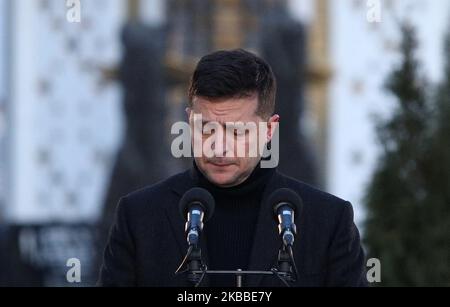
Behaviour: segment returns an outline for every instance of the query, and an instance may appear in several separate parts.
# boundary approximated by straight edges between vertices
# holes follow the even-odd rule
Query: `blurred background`
[[[417,286],[450,285],[450,129],[447,122],[450,117],[450,2],[446,0],[163,0],[0,0],[0,286],[89,286],[95,284],[106,238],[116,204],[121,196],[188,168],[192,161],[172,158],[170,126],[176,121],[183,120],[189,78],[200,56],[217,49],[245,48],[262,56],[272,65],[279,84],[277,112],[281,115],[280,171],[352,202],[368,255],[381,260],[381,286]],[[67,283],[68,258],[78,258],[82,265],[82,283]]]

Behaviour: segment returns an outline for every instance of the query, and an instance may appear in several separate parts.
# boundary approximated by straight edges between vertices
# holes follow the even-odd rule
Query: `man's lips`
[[[234,163],[228,162],[221,162],[209,161],[208,163],[212,164],[212,165],[220,167],[224,167],[234,165]]]

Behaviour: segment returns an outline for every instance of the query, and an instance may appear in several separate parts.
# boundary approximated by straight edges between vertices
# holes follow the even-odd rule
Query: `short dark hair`
[[[275,110],[276,88],[276,79],[270,65],[262,59],[250,52],[240,49],[226,51],[218,51],[207,55],[201,58],[192,76],[189,91],[189,106],[192,107],[194,97],[203,97],[211,99],[248,97],[257,93],[258,95],[258,107],[256,113],[263,117],[272,115]]]

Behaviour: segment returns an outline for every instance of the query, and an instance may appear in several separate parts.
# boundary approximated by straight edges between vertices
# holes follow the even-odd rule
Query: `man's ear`
[[[190,117],[192,110],[190,107],[187,107],[185,110],[185,111],[187,115],[188,121],[190,120]]]
[[[276,128],[277,130],[280,122],[280,116],[277,114],[276,114],[269,118],[269,119],[267,123],[267,140],[269,143],[272,139],[275,131]]]

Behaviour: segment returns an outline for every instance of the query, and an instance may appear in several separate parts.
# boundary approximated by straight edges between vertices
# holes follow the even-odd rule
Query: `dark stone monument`
[[[318,185],[316,163],[310,145],[302,133],[300,123],[303,114],[305,101],[304,92],[306,73],[306,60],[307,60],[305,27],[290,17],[285,5],[275,5],[264,12],[261,17],[260,48],[262,57],[269,62],[273,69],[277,79],[278,87],[276,112],[281,116],[280,131],[280,159],[279,170],[285,174],[313,185]]]
[[[122,35],[124,54],[119,73],[119,77],[123,90],[123,111],[125,122],[125,131],[122,144],[117,154],[108,191],[105,198],[102,225],[103,236],[100,242],[104,246],[117,204],[121,197],[135,190],[163,179],[166,175],[166,158],[170,153],[167,139],[165,122],[166,108],[164,89],[164,60],[165,46],[163,29],[150,27],[139,23],[131,23],[125,26]]]

